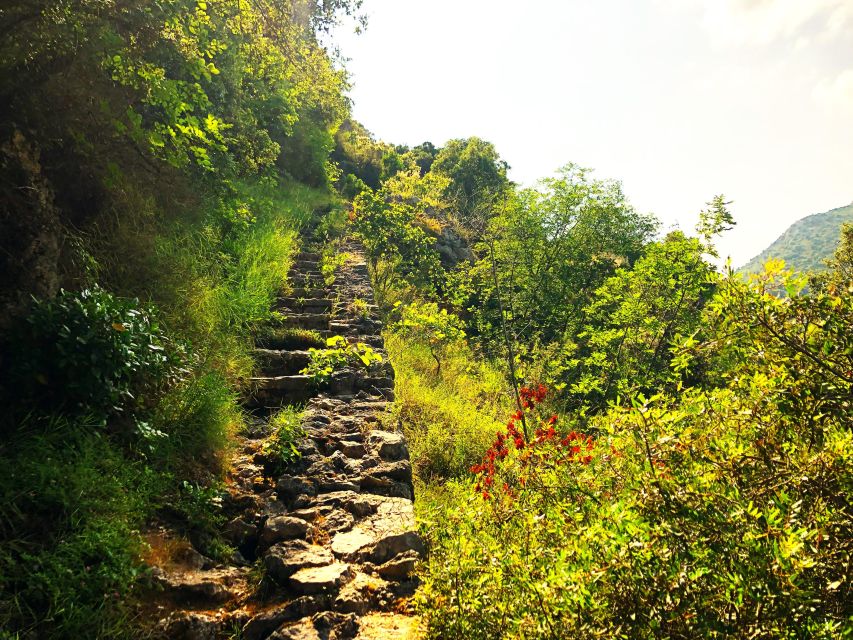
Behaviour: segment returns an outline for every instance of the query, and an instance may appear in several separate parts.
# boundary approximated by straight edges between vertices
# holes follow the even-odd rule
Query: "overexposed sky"
[[[369,28],[358,36],[345,26],[335,34],[353,81],[354,116],[383,141],[412,145],[428,140],[440,145],[450,138],[476,135],[493,142],[511,168],[511,179],[528,185],[570,161],[595,169],[598,177],[622,180],[627,197],[639,210],[656,214],[668,226],[692,229],[699,209],[718,192],[729,197],[738,226],[720,242],[720,250],[738,266],[763,249],[796,219],[853,202],[853,0],[425,0],[365,0]]]

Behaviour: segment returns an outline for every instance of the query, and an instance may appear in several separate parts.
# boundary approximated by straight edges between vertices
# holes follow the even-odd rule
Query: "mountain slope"
[[[838,243],[841,225],[846,222],[853,222],[853,202],[849,205],[825,212],[808,216],[791,225],[784,233],[767,248],[738,270],[742,275],[761,271],[765,262],[771,258],[782,258],[788,267],[798,271],[809,271],[824,269],[824,260],[831,257]]]

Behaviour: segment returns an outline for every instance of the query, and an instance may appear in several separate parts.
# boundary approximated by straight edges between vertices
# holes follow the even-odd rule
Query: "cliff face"
[[[48,297],[55,294],[59,286],[59,263],[61,247],[61,225],[52,190],[41,169],[38,150],[16,129],[0,146],[0,174],[4,177],[0,188],[0,330],[6,328],[12,320],[26,309],[31,296]]]

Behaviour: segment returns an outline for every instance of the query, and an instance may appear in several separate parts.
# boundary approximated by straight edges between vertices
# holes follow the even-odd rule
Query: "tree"
[[[353,221],[354,229],[362,241],[366,250],[369,269],[376,289],[377,297],[381,302],[392,285],[406,284],[418,287],[424,291],[430,291],[434,286],[441,268],[437,253],[434,248],[434,241],[417,222],[416,210],[412,205],[393,199],[385,189],[376,192],[367,190],[358,195],[353,203]]]
[[[699,327],[703,305],[713,291],[712,276],[715,269],[701,257],[706,248],[700,241],[677,231],[669,234],[664,240],[651,244],[633,267],[620,269],[597,290],[589,306],[584,309],[584,326],[565,359],[555,359],[548,363],[550,381],[558,387],[565,386],[568,407],[602,411],[618,397],[627,399],[639,392],[649,394],[672,388],[679,378],[670,367],[672,356],[670,344],[677,335],[692,335]]]
[[[475,250],[479,260],[468,270],[458,276],[458,304],[469,310],[469,333],[478,334],[487,348],[501,332],[498,294],[502,295],[508,321],[522,350],[530,351],[535,345],[562,341],[574,336],[582,324],[582,310],[589,304],[596,289],[622,265],[632,265],[640,255],[656,229],[656,221],[651,217],[639,214],[627,202],[618,183],[591,179],[588,171],[568,164],[554,178],[543,180],[537,188],[523,190],[508,195],[488,224]],[[492,274],[493,261],[497,275],[497,284]]]
[[[430,171],[447,176],[451,180],[446,196],[456,204],[462,224],[471,230],[476,230],[479,226],[475,217],[485,208],[490,208],[504,193],[511,186],[507,176],[508,165],[499,156],[493,144],[476,137],[450,140],[436,156]]]

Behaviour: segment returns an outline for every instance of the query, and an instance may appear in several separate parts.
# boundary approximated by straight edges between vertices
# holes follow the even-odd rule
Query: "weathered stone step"
[[[304,258],[295,260],[291,268],[294,271],[308,271],[312,270],[316,271],[320,271],[320,259],[308,258]]]
[[[294,313],[288,315],[283,319],[282,324],[287,327],[295,328],[318,329],[330,330],[330,316],[326,313]]]
[[[325,280],[322,274],[318,271],[312,271],[303,272],[299,271],[291,271],[288,277],[294,286],[306,286],[325,287]]]
[[[260,377],[273,377],[299,374],[308,364],[310,360],[310,356],[308,350],[280,350],[274,349],[256,348],[254,351],[255,358],[262,374]]]
[[[381,321],[368,318],[360,318],[356,319],[344,319],[331,321],[329,325],[329,330],[336,331],[342,335],[376,335],[380,333],[383,326]]]
[[[374,496],[370,500],[376,505],[376,511],[356,524],[351,530],[337,534],[331,539],[330,549],[335,556],[345,561],[354,562],[369,562],[374,565],[379,566],[393,559],[403,552],[424,553],[424,543],[416,531],[412,500],[399,497],[378,498]]]
[[[291,288],[291,296],[297,298],[324,298],[327,293],[325,287],[309,288],[299,286]]]
[[[316,385],[310,376],[304,375],[284,375],[268,377],[254,377],[250,379],[251,387],[250,405],[257,407],[278,407],[284,404],[302,402],[316,395],[317,391]]]
[[[367,270],[355,244],[342,247],[357,257],[339,269],[334,286],[324,287],[319,254],[312,245],[296,256],[289,278],[294,288],[275,305],[283,311],[282,326],[257,339],[255,354],[261,374],[251,379],[252,391],[245,405],[256,409],[231,458],[232,466],[222,513],[228,518],[221,534],[237,549],[228,569],[189,572],[184,578],[168,577],[175,609],[165,615],[164,638],[201,640],[228,637],[237,630],[245,640],[295,640],[362,637],[371,639],[403,637],[395,631],[412,627],[410,618],[386,613],[415,591],[414,567],[425,550],[413,516],[412,468],[404,436],[379,427],[388,401],[394,398],[394,372],[386,356]],[[309,362],[309,347],[324,348],[326,338],[336,335],[368,344],[386,358],[384,364],[335,370],[328,384],[320,386],[301,372]],[[283,466],[270,439],[275,430],[269,420],[276,408],[308,401],[301,419],[302,434],[294,445],[300,456]],[[267,590],[261,600],[253,596],[256,578],[244,574],[256,560],[264,567]]]
[[[321,254],[317,252],[305,251],[301,251],[295,255],[295,262],[304,261],[308,261],[319,262],[321,259]]]
[[[153,581],[162,592],[163,596],[184,606],[196,606],[202,609],[211,604],[220,605],[239,598],[247,589],[249,570],[245,568],[229,567],[209,570],[184,571],[172,573],[157,569],[152,572]]]
[[[280,308],[288,308],[297,311],[306,311],[315,313],[322,312],[329,312],[334,305],[334,301],[328,298],[322,297],[309,298],[297,296],[279,298],[277,302]]]
[[[290,277],[295,280],[302,280],[307,278],[312,279],[318,279],[322,280],[324,276],[320,270],[316,268],[311,268],[299,269],[295,268],[290,270]]]

